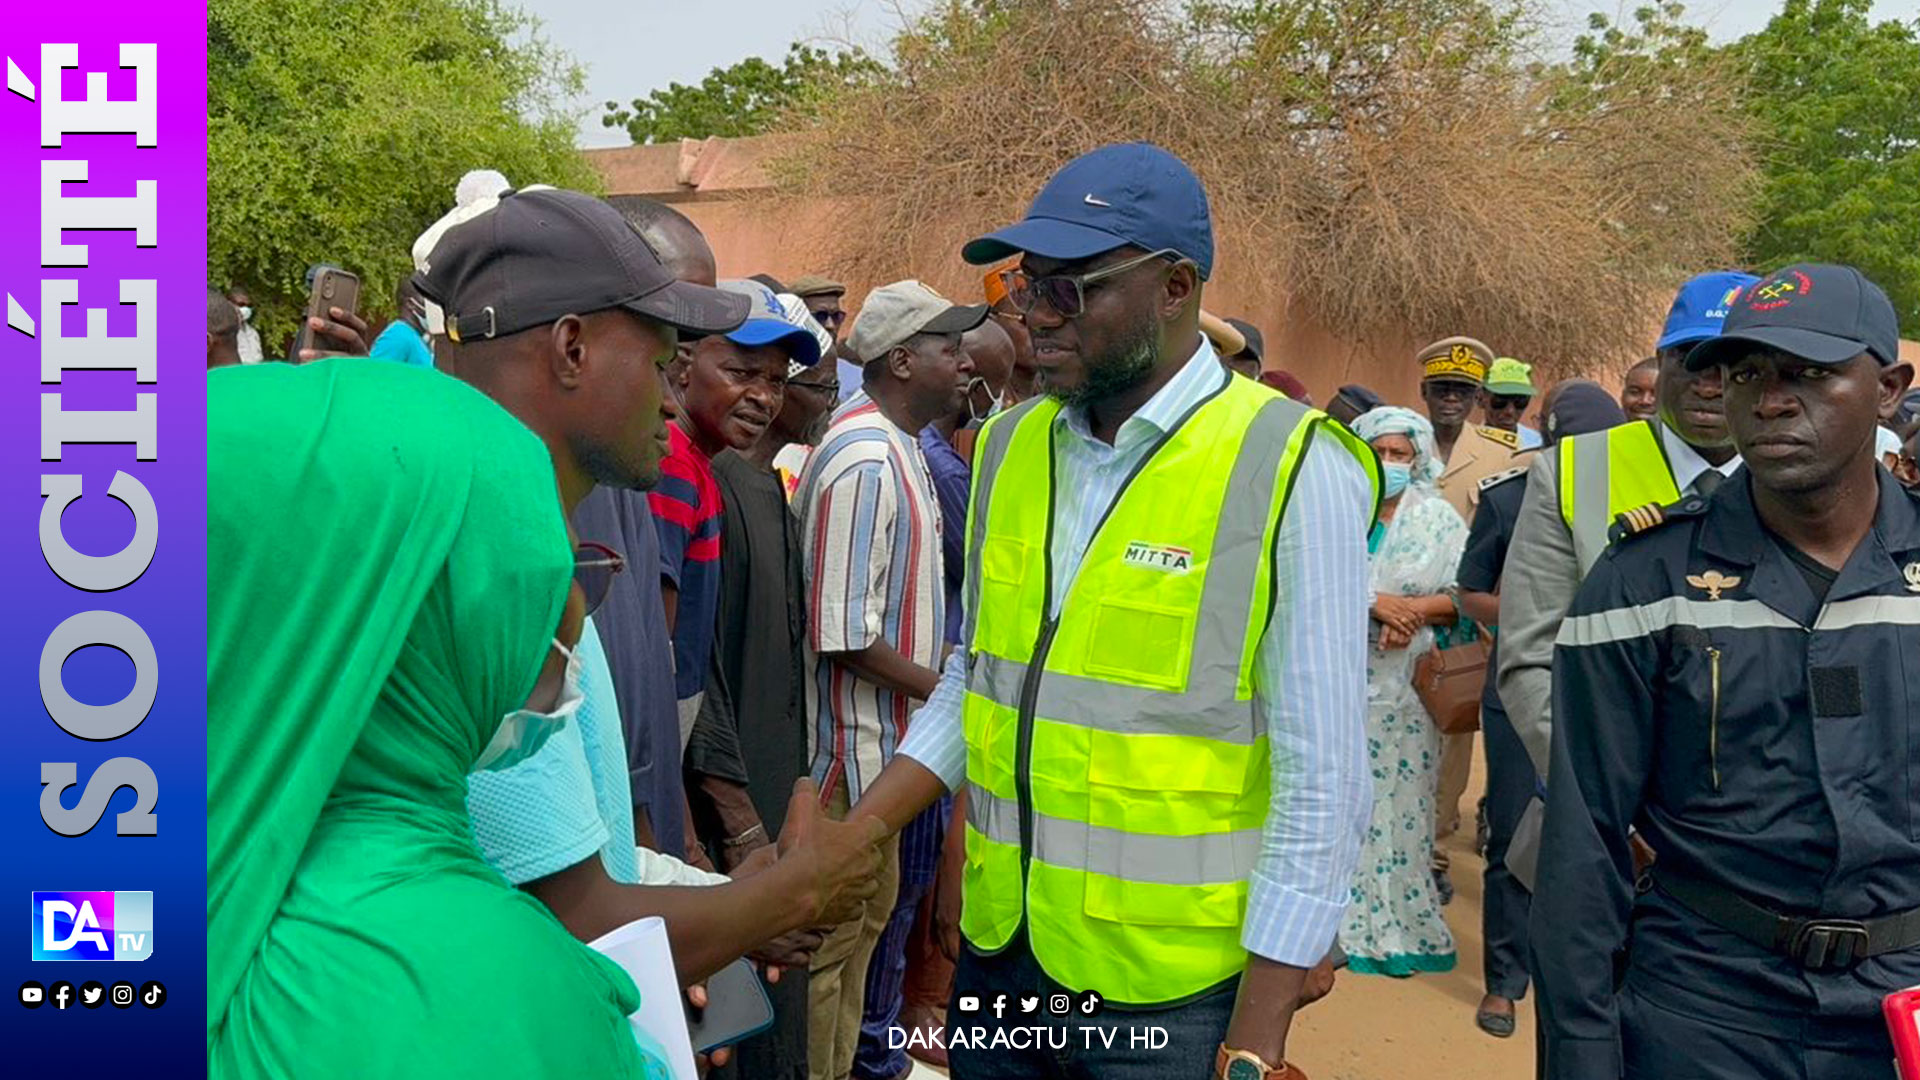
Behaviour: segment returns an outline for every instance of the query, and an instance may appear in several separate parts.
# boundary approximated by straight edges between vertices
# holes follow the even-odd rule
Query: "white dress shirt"
[[[1683,494],[1694,494],[1694,483],[1700,475],[1710,469],[1719,472],[1723,477],[1730,478],[1742,467],[1742,458],[1737,454],[1720,466],[1710,465],[1695,448],[1686,442],[1670,427],[1661,422],[1658,428],[1676,486]]]
[[[1274,552],[1276,606],[1256,652],[1256,702],[1268,718],[1272,800],[1253,877],[1241,942],[1250,952],[1282,964],[1311,967],[1325,956],[1344,917],[1361,842],[1370,819],[1372,791],[1365,742],[1366,690],[1366,624],[1370,599],[1366,539],[1371,487],[1362,467],[1341,445],[1317,438],[1305,454]],[[1181,416],[1230,377],[1205,339],[1181,371],[1121,425],[1111,446],[1091,435],[1083,408],[1064,408],[1052,425],[1058,470],[1052,559],[1056,568],[1049,610],[1057,611],[1093,538],[1094,528],[1138,462]],[[911,756],[956,790],[965,779],[966,752],[961,718],[969,650],[962,646],[949,657],[937,690],[915,716],[898,753]]]

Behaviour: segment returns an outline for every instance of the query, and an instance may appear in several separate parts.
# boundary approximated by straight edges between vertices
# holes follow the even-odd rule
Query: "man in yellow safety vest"
[[[1031,334],[1043,394],[991,420],[979,439],[968,523],[963,639],[892,763],[854,809],[898,827],[945,789],[965,790],[967,814],[961,953],[946,1038],[953,1075],[964,1080],[1074,1075],[1110,1080],[1265,1080],[1303,1075],[1285,1062],[1288,1027],[1308,974],[1334,944],[1370,803],[1363,737],[1367,534],[1377,502],[1378,470],[1371,451],[1324,415],[1224,371],[1199,329],[1201,290],[1214,261],[1206,194],[1186,164],[1156,146],[1107,145],[1069,163],[1046,184],[1024,220],[965,246],[976,265],[1020,256],[1006,282]]]

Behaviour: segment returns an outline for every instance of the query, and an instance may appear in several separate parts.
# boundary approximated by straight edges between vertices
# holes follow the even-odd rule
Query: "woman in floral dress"
[[[1456,961],[1454,943],[1435,894],[1430,866],[1440,736],[1413,689],[1413,666],[1434,644],[1434,625],[1452,625],[1460,618],[1449,592],[1469,529],[1432,486],[1438,468],[1431,426],[1425,418],[1405,408],[1382,407],[1357,418],[1353,428],[1381,457],[1384,486],[1380,520],[1369,539],[1371,587],[1374,593],[1368,671],[1367,739],[1374,790],[1373,814],[1359,862],[1340,943],[1354,972],[1398,976],[1451,970]]]

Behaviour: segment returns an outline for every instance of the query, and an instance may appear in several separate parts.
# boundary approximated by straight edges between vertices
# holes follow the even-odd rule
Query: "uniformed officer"
[[[1914,375],[1899,359],[1896,318],[1885,294],[1852,268],[1802,263],[1777,272],[1739,294],[1721,335],[1690,353],[1688,366],[1725,368],[1728,424],[1747,468],[1715,494],[1624,514],[1615,544],[1593,568],[1562,628],[1554,664],[1555,735],[1532,938],[1552,1079],[1861,1080],[1888,1076],[1891,1046],[1878,1012],[1882,996],[1920,981],[1920,688],[1910,670],[1920,634],[1920,507],[1872,457],[1878,411],[1895,403]],[[1659,858],[1635,890],[1627,832],[1636,823]]]
[[[1483,921],[1485,994],[1476,1013],[1476,1025],[1494,1037],[1507,1038],[1515,1031],[1515,1002],[1525,995],[1528,979],[1525,955],[1530,895],[1504,864],[1508,845],[1521,816],[1536,796],[1536,771],[1506,717],[1495,680],[1489,679],[1483,693],[1481,714],[1487,768],[1486,815],[1488,826],[1482,915]],[[1481,480],[1479,501],[1457,576],[1460,607],[1467,616],[1489,627],[1498,622],[1501,573],[1526,488],[1525,478],[1533,451],[1521,451],[1510,469]],[[1569,380],[1548,389],[1543,406],[1543,426],[1548,446],[1560,438],[1606,429],[1624,422],[1624,415],[1607,390],[1587,380]],[[1496,661],[1500,645],[1496,642],[1490,664]]]
[[[1717,272],[1695,276],[1678,291],[1656,348],[1661,361],[1657,392],[1660,417],[1564,440],[1553,453],[1535,456],[1504,579],[1501,619],[1503,645],[1498,672],[1501,694],[1511,721],[1540,773],[1546,774],[1552,718],[1549,708],[1551,659],[1559,626],[1580,582],[1606,545],[1606,529],[1616,514],[1648,502],[1671,502],[1688,493],[1706,493],[1740,466],[1726,429],[1719,370],[1687,372],[1683,361],[1690,348],[1719,333],[1733,295],[1756,280],[1752,275]]]
[[[1471,337],[1450,337],[1426,346],[1415,357],[1422,367],[1421,393],[1444,467],[1436,486],[1463,521],[1471,523],[1479,497],[1479,481],[1510,468],[1519,443],[1515,432],[1467,422],[1481,397],[1495,354],[1489,346]],[[1458,827],[1459,803],[1468,782],[1474,745],[1473,731],[1443,736],[1436,794],[1435,842],[1432,856],[1435,888],[1443,904],[1451,901],[1453,890],[1448,873],[1450,859],[1439,842]]]

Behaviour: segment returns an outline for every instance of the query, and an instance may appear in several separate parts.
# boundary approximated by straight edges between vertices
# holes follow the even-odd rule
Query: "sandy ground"
[[[1342,973],[1331,996],[1297,1015],[1289,1045],[1289,1056],[1315,1080],[1418,1080],[1425,1077],[1471,1077],[1477,1080],[1532,1080],[1534,1057],[1532,997],[1520,1002],[1516,1035],[1504,1041],[1490,1037],[1474,1026],[1474,1013],[1484,992],[1481,921],[1484,862],[1471,852],[1471,811],[1483,787],[1482,763],[1477,754],[1474,775],[1463,804],[1469,826],[1443,843],[1451,853],[1456,897],[1446,910],[1460,960],[1453,972],[1401,980]]]
[[[1484,786],[1483,761],[1476,743],[1475,771],[1463,804],[1469,825],[1444,843],[1452,855],[1456,899],[1446,910],[1460,959],[1453,972],[1400,980],[1342,972],[1331,995],[1297,1016],[1289,1046],[1290,1058],[1314,1080],[1419,1080],[1426,1077],[1471,1077],[1477,1080],[1532,1080],[1534,1055],[1532,998],[1519,1004],[1517,1032],[1511,1039],[1496,1040],[1476,1028],[1473,1015],[1483,993],[1481,911],[1484,862],[1471,852],[1471,811]],[[945,1074],[917,1062],[909,1080],[932,1080]]]

